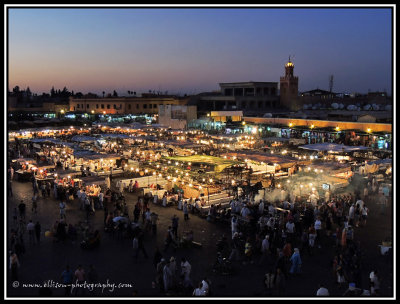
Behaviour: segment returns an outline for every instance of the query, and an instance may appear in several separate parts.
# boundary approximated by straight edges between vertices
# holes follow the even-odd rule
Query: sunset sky
[[[29,86],[34,93],[49,92],[52,86],[61,89],[65,86],[70,90],[96,93],[117,91],[121,95],[127,95],[127,89],[141,93],[150,90],[192,94],[219,89],[219,82],[260,81],[279,82],[279,77],[284,75],[284,65],[291,54],[295,65],[294,74],[299,77],[299,92],[314,89],[329,89],[329,75],[334,75],[333,92],[351,92],[386,91],[392,95],[392,10],[388,8],[276,8],[58,8],[8,8],[8,88],[18,85],[23,89]]]

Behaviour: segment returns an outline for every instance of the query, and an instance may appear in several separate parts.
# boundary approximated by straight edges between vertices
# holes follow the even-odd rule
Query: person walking
[[[308,234],[308,243],[307,250],[308,248],[308,253],[311,257],[312,254],[313,256],[314,250],[315,241],[317,237],[316,230],[315,231],[314,227],[310,227]]]
[[[176,240],[178,237],[178,229],[179,219],[176,215],[175,213],[174,215],[171,220],[172,220],[172,230]]]
[[[170,262],[171,261],[166,261],[166,263],[163,268],[163,276],[164,292],[167,293],[170,289],[172,285],[172,274],[169,266]]]
[[[84,206],[86,213],[86,221],[90,220],[89,219],[89,216],[92,210],[90,201],[88,196],[86,196],[84,200]]]
[[[13,181],[9,179],[7,183],[8,195],[11,195],[9,196],[13,197],[12,182]]]
[[[36,193],[34,193],[32,197],[32,213],[38,214],[37,213],[37,201],[38,197]]]
[[[281,268],[278,267],[276,270],[274,283],[277,294],[277,295],[281,296],[285,294],[286,284],[286,279],[284,274]]]
[[[65,287],[64,291],[65,291],[64,295],[66,296],[70,296],[71,294],[71,289],[73,281],[73,277],[74,275],[72,271],[70,269],[68,264],[65,269],[61,274],[62,283],[66,286]]]
[[[383,192],[380,195],[379,199],[377,200],[379,200],[380,210],[380,214],[383,215],[384,215],[387,204],[388,201],[386,196],[385,196]]]
[[[165,240],[164,252],[166,252],[170,244],[172,243],[175,249],[176,244],[174,238],[174,236],[171,225],[170,227],[169,225]]]
[[[299,274],[301,270],[301,265],[302,263],[300,255],[299,250],[298,248],[295,248],[292,256],[290,259],[290,260],[292,264],[290,271],[291,274]]]
[[[104,195],[103,190],[100,190],[99,195],[98,193],[99,207],[101,209],[105,208],[104,207]]]
[[[59,204],[60,214],[60,219],[66,219],[66,213],[65,215],[66,206],[65,202],[61,201]]]
[[[21,200],[19,205],[18,206],[19,211],[19,215],[21,219],[25,220],[26,205],[25,204],[23,200]]]
[[[16,207],[14,207],[13,212],[13,222],[14,226],[18,225],[18,211]]]
[[[371,295],[380,295],[380,282],[381,280],[377,270],[373,270],[370,274],[369,276],[370,280],[370,291]]]
[[[275,275],[275,274],[271,268],[270,270],[268,270],[264,277],[264,283],[266,295],[270,296],[272,295],[272,291],[274,287]]]
[[[205,296],[205,294],[203,290],[203,283],[201,282],[199,282],[198,287],[194,290],[192,295],[195,296]]]
[[[34,236],[35,230],[35,225],[32,221],[31,219],[27,225],[27,229],[29,237],[29,242],[33,244],[35,243],[35,234]]]
[[[249,236],[246,240],[244,254],[246,258],[246,260],[242,263],[244,264],[251,263],[252,265],[253,261],[252,259],[253,255],[253,249],[250,237]]]
[[[191,269],[191,265],[190,264],[185,257],[182,257],[181,260],[181,276],[183,279],[183,287],[187,290],[188,290],[194,287],[190,278]]]
[[[55,199],[59,198],[58,197],[58,193],[57,186],[58,186],[56,182],[54,182],[53,189],[54,200]]]
[[[46,186],[44,182],[42,182],[40,187],[43,199],[44,198],[46,197]]]
[[[38,220],[37,223],[36,223],[34,228],[35,230],[36,239],[38,244],[40,244],[41,230],[41,226]]]
[[[10,259],[9,266],[11,274],[11,281],[13,282],[18,280],[18,270],[20,267],[20,265],[18,257],[16,253],[12,251],[10,251]]]
[[[144,244],[144,235],[143,231],[140,231],[138,235],[138,252],[141,251],[142,251],[146,259],[148,259],[148,255],[145,249]]]
[[[133,240],[133,257],[135,258],[135,262],[136,261],[138,257],[139,247],[138,236],[136,235]]]
[[[321,248],[321,237],[322,227],[321,218],[318,216],[314,224],[314,228],[316,233],[315,243],[317,243],[318,248]]]
[[[185,221],[189,219],[188,210],[188,204],[186,200],[183,205],[184,221],[185,219]]]
[[[46,184],[46,188],[47,196],[50,197],[51,189],[51,185],[49,181],[47,181]]]
[[[158,285],[159,285],[160,291],[161,293],[164,289],[163,274],[163,270],[166,263],[165,259],[163,258],[161,258],[160,262],[157,264],[156,269],[156,280],[155,280]]]
[[[134,212],[134,221],[136,224],[139,220],[141,210],[139,204],[140,203],[136,203],[134,209],[133,214]]]
[[[268,262],[269,250],[270,250],[269,245],[269,235],[265,235],[265,237],[262,242],[261,246],[261,250],[262,256],[260,260],[259,264],[262,264],[266,259]]]
[[[177,266],[175,258],[172,255],[169,262],[169,266],[171,274],[171,289],[174,289],[177,285],[177,276],[176,278],[177,272]]]
[[[88,283],[90,284],[94,284],[98,283],[98,275],[97,271],[93,265],[91,264],[90,263],[89,270],[87,276]],[[94,293],[94,288],[91,288],[90,290],[89,288],[89,292],[92,296]]]
[[[234,238],[234,234],[238,232],[238,219],[236,215],[233,215],[231,219],[231,225],[232,239]]]
[[[316,293],[316,296],[329,296],[329,292],[327,288],[323,286],[325,285],[321,284],[320,283],[319,288]]]
[[[235,232],[233,236],[232,242],[231,245],[231,252],[229,256],[229,260],[232,261],[238,261],[240,258],[240,241],[238,232]]]
[[[74,280],[76,285],[77,285],[75,288],[75,297],[78,293],[78,291],[82,289],[82,295],[84,295],[85,291],[84,287],[79,285],[83,285],[85,282],[86,274],[83,268],[82,269],[82,265],[78,265],[78,267],[75,272],[74,275]]]
[[[150,216],[151,220],[151,227],[153,235],[157,235],[157,227],[158,215],[156,213],[152,212]]]
[[[361,211],[362,222],[362,226],[366,226],[367,219],[369,211],[369,210],[365,204],[364,205]]]

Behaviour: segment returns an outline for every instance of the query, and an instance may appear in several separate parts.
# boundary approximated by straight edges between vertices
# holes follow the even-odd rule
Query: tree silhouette
[[[104,99],[105,91],[102,92],[103,97]]]
[[[113,93],[113,97],[118,97],[118,95],[116,91],[114,89]]]

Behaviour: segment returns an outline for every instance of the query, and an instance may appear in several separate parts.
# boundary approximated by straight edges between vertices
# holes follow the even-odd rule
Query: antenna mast
[[[333,85],[333,81],[334,77],[335,76],[331,75],[329,77],[329,87],[330,93],[332,93]]]

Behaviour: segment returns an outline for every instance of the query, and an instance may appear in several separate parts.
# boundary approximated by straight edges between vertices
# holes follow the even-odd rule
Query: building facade
[[[255,82],[252,81],[248,82],[220,83],[220,94],[205,94],[194,97],[194,103],[198,105],[198,112],[201,114],[205,114],[211,111],[242,111],[249,115],[261,112],[267,112],[279,107],[278,84],[277,82]]]
[[[140,97],[117,97],[115,98],[104,98],[82,99],[78,99],[70,98],[69,105],[69,111],[96,114],[146,114],[153,115],[158,114],[158,109],[160,105],[183,105],[187,104],[188,98],[168,97],[148,97],[144,98]]]
[[[174,129],[179,129],[183,130],[187,129],[189,123],[192,121],[197,119],[197,107],[193,106],[173,104],[167,104],[163,105],[158,105],[158,123],[162,126]]]

